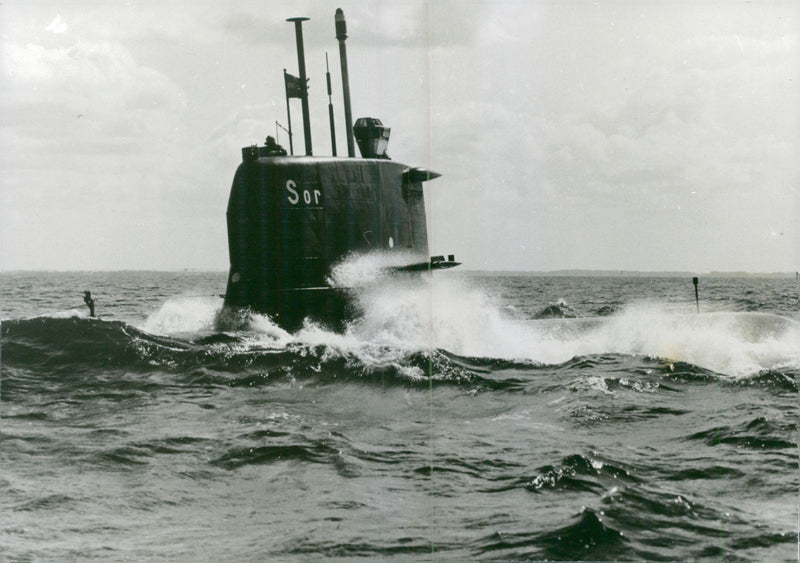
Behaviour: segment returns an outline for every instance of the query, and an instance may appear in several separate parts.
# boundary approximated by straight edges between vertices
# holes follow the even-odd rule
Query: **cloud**
[[[53,21],[45,28],[46,30],[56,34],[61,34],[67,32],[67,26],[61,19],[60,15],[57,15]]]
[[[108,141],[138,137],[156,137],[171,126],[184,107],[183,92],[166,76],[152,69],[138,64],[129,52],[119,44],[78,42],[68,47],[48,48],[35,44],[4,43],[3,48],[3,79],[6,86],[2,95],[8,122],[22,135],[41,136],[43,122],[51,124],[47,139],[60,138],[63,144],[80,137],[82,129],[74,127],[73,119],[81,118],[97,127],[91,134],[99,134]]]
[[[282,19],[275,18],[273,12],[254,11],[250,12],[234,7],[234,11],[223,16],[219,25],[222,31],[229,37],[251,45],[273,44],[288,36],[291,32],[291,26]]]
[[[636,10],[584,12],[565,17],[551,6],[543,25],[535,9],[519,20],[508,18],[503,9],[493,10],[477,34],[485,39],[479,48],[431,50],[434,157],[443,182],[456,188],[431,188],[434,209],[463,209],[431,227],[438,241],[451,241],[466,261],[480,262],[482,254],[494,268],[513,262],[519,267],[602,267],[608,259],[632,268],[687,269],[687,253],[696,267],[770,268],[769,261],[788,267],[798,253],[776,245],[768,250],[759,242],[775,223],[796,234],[797,168],[792,153],[797,151],[798,65],[797,37],[747,25],[704,29],[687,16],[686,21],[666,12],[660,22],[635,19]],[[474,235],[476,224],[491,224],[502,244],[492,246]],[[537,37],[527,45],[510,39],[491,42],[497,28],[514,37]],[[539,257],[512,252],[513,245],[550,248]],[[521,19],[538,24],[523,34],[516,30]],[[742,240],[738,252],[725,248],[729,240]],[[708,246],[694,251],[699,240]],[[663,36],[665,27],[675,32]]]
[[[92,266],[74,240],[106,240],[110,233],[125,233],[122,237],[137,238],[131,219],[146,217],[148,203],[169,194],[163,188],[178,178],[181,144],[176,142],[175,132],[183,127],[185,108],[183,92],[167,76],[137,62],[129,51],[118,43],[78,41],[66,46],[48,47],[38,44],[5,41],[2,47],[3,125],[0,140],[4,149],[0,162],[4,171],[2,195],[2,258],[31,266],[57,262],[62,267]],[[72,235],[73,241],[52,236],[52,228],[42,230],[42,220]],[[112,249],[101,247],[93,257],[100,260],[116,254]],[[98,215],[117,218],[113,227],[98,221]],[[166,196],[162,205],[170,207],[170,199]]]
[[[4,7],[2,46],[0,231],[4,261],[9,247],[21,263],[78,265],[81,255],[66,239],[108,241],[93,249],[99,263],[148,266],[156,255],[166,267],[183,267],[186,251],[170,251],[160,238],[167,237],[215,251],[194,251],[199,263],[225,264],[224,210],[231,176],[240,160],[240,148],[274,133],[274,120],[286,120],[280,69],[295,70],[294,31],[284,18],[303,14],[313,18],[304,25],[315,154],[326,154],[328,139],[324,52],[330,51],[339,154],[344,152],[343,114],[332,13],[340,5],[346,13],[354,117],[373,114],[392,128],[391,156],[410,165],[430,166],[444,177],[425,186],[431,217],[432,251],[459,253],[470,265],[521,268],[634,266],[651,260],[666,269],[681,268],[688,255],[702,268],[719,256],[742,269],[754,269],[768,257],[786,265],[799,251],[778,252],[797,236],[798,189],[798,70],[797,16],[779,3],[769,7],[709,2],[677,9],[666,3],[640,5],[612,2],[371,2],[344,0],[338,6],[311,1],[237,4],[97,5],[88,10],[42,4]],[[702,239],[706,249],[689,252],[691,241]],[[728,240],[750,246],[732,252]]]

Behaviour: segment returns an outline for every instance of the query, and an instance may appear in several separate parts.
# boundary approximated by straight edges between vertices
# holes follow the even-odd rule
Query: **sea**
[[[691,277],[555,276],[451,270],[412,276],[360,268],[351,289],[359,314],[339,333],[310,322],[291,335],[262,315],[245,315],[236,326],[219,323],[226,274],[217,272],[11,272],[0,274],[0,560],[13,561],[372,561],[795,561],[799,559],[798,378],[800,371],[800,288],[795,277],[699,277],[697,302]],[[92,291],[98,317],[89,318],[82,292]]]

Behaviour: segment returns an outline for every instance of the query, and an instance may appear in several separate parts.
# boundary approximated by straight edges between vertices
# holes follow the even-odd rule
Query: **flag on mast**
[[[304,96],[305,89],[300,78],[294,76],[284,71],[286,95],[287,98],[303,98]]]
[[[304,86],[301,79],[290,74],[284,68],[284,77],[286,97],[287,117],[290,148],[290,154],[293,154],[293,139],[289,100],[292,98],[298,98],[303,99],[305,92]]]

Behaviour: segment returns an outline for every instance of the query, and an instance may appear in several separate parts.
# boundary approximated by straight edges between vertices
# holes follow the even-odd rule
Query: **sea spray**
[[[408,276],[413,274],[396,272],[397,268],[416,263],[424,262],[427,258],[423,255],[409,251],[354,253],[348,256],[333,268],[330,275],[326,280],[331,287],[346,289],[356,289],[370,286],[384,281],[395,275]]]
[[[414,279],[396,280],[360,290],[357,295],[364,315],[349,326],[346,333],[352,343],[368,342],[409,352],[441,349],[461,356],[521,360],[545,364],[560,364],[580,356],[614,353],[657,357],[669,362],[688,362],[716,372],[733,376],[746,376],[763,370],[800,367],[800,322],[766,313],[685,313],[671,304],[639,303],[626,306],[611,316],[573,319],[519,320],[508,318],[490,295],[462,280],[438,275],[425,276]]]
[[[671,312],[669,308],[657,303],[628,305],[617,313],[587,328],[586,332],[569,341],[569,354],[578,355],[613,353],[644,355],[689,363],[731,376],[744,376],[768,369],[783,368],[797,368],[800,364],[800,351],[797,346],[800,329],[800,323],[776,315],[756,313],[725,313],[691,314]]]
[[[140,327],[141,329],[154,334],[173,335],[209,332],[215,329],[215,316],[222,306],[222,298],[209,296],[178,296],[168,300],[161,305],[159,309],[148,317]]]
[[[688,303],[632,302],[605,317],[512,319],[493,293],[449,272],[400,273],[392,269],[397,264],[396,255],[375,253],[351,257],[333,270],[329,281],[338,287],[348,287],[359,313],[339,334],[307,320],[302,328],[292,335],[279,327],[268,317],[243,311],[232,312],[222,308],[221,300],[214,297],[178,297],[168,300],[139,327],[144,331],[165,335],[204,335],[214,330],[236,332],[239,345],[265,349],[303,348],[316,349],[323,359],[346,357],[370,370],[392,366],[406,370],[410,357],[442,350],[461,357],[479,357],[557,365],[578,357],[601,354],[643,355],[670,362],[685,362],[729,376],[745,376],[765,370],[800,367],[800,322],[767,313],[727,312],[695,313]],[[571,312],[575,309],[562,299],[558,306]],[[219,324],[220,314],[229,314],[228,323]],[[410,254],[402,259],[410,262],[418,258]]]

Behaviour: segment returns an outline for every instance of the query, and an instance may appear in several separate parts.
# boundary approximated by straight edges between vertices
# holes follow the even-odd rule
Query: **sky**
[[[412,1],[70,1],[2,0],[0,18],[0,270],[228,269],[225,209],[241,147],[262,142],[287,120],[281,70],[298,75],[294,28],[285,18],[307,15],[304,32],[314,155],[331,155],[325,80],[325,52],[330,60],[339,155],[346,147],[338,51],[333,18],[337,6],[346,12],[353,117],[375,116],[392,128],[389,156],[406,164],[430,168],[443,176],[424,185],[431,254],[455,254],[468,270],[548,270],[566,269],[788,272],[800,270],[800,98],[799,5],[795,0],[771,1]],[[302,146],[300,101],[291,101],[296,150]],[[288,146],[287,135],[278,129],[278,141]]]

